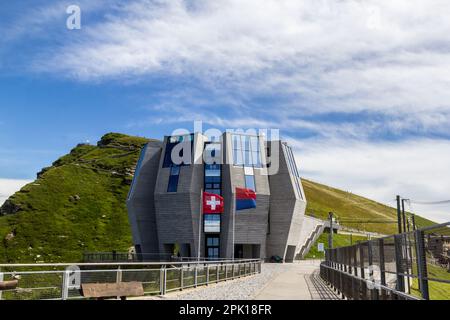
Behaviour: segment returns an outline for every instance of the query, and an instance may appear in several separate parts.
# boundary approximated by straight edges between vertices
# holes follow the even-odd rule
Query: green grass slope
[[[59,159],[49,168],[45,168],[34,182],[25,186],[8,200],[8,207],[20,208],[17,213],[0,216],[0,262],[28,262],[43,261],[47,262],[70,261],[80,261],[83,251],[127,250],[132,244],[125,203],[135,164],[138,158],[141,147],[146,143],[147,139],[115,134],[108,134],[103,137],[98,146],[86,145],[79,145],[68,154]]]
[[[324,185],[304,179],[302,179],[304,189],[308,203],[306,213],[321,219],[327,219],[329,211],[333,212],[342,225],[361,230],[386,234],[393,234],[397,232],[397,216],[396,209],[357,195]],[[423,227],[435,224],[436,223],[416,215],[416,226]],[[376,221],[390,221],[393,223],[373,223]]]
[[[79,262],[84,251],[126,251],[132,244],[125,202],[140,151],[148,139],[111,133],[102,137],[97,146],[89,145],[78,145],[68,154],[55,161],[51,167],[43,169],[34,182],[26,186],[9,198],[0,210],[0,246],[0,263],[35,262],[39,261],[50,262]],[[328,211],[334,211],[339,217],[358,218],[382,217],[395,219],[395,210],[364,198],[309,181],[303,181],[308,203],[307,212],[321,218],[326,218]],[[385,233],[395,233],[395,224],[384,225],[351,225],[357,228]],[[432,222],[420,220],[421,226]]]

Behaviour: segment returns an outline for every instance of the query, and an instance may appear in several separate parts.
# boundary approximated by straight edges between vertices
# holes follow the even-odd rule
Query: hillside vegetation
[[[122,134],[110,133],[102,137],[96,146],[83,144],[77,146],[68,154],[55,161],[52,166],[42,170],[35,181],[27,185],[8,199],[0,210],[0,263],[24,262],[73,262],[80,261],[84,251],[126,251],[132,245],[131,234],[125,204],[126,198],[132,179],[141,148],[149,139],[127,136]],[[329,211],[335,212],[339,218],[343,217],[357,219],[380,217],[395,219],[395,210],[370,200],[313,182],[304,180],[304,185],[308,203],[307,214],[313,213],[317,217],[325,219]],[[371,231],[389,233],[395,233],[395,224],[362,224],[351,226]],[[432,222],[420,220],[420,224],[427,224]]]
[[[141,147],[146,143],[147,139],[115,134],[106,134],[96,146],[88,145],[78,145],[70,153],[54,162],[52,167],[44,169],[33,183],[27,185],[8,199],[2,208],[2,214],[8,214],[0,217],[0,262],[28,262],[43,261],[47,262],[68,261],[80,261],[83,251],[98,251],[127,250],[132,244],[125,203],[135,166]]]
[[[397,232],[397,214],[396,209],[366,198],[347,192],[321,184],[304,179],[302,179],[303,186],[308,203],[307,208],[307,214],[322,219],[328,219],[328,212],[333,212],[340,224],[356,229],[385,234],[393,234]],[[435,224],[436,223],[416,215],[416,226],[423,227]],[[378,222],[383,221],[383,223]]]

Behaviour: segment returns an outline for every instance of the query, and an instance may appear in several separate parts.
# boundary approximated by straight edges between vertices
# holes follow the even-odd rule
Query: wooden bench
[[[18,285],[18,280],[12,280],[8,281],[0,281],[0,291],[16,289]]]
[[[126,297],[137,296],[144,296],[144,291],[143,286],[141,282],[119,282],[117,283],[91,283],[81,284],[81,292],[84,297],[89,298],[103,299],[108,298],[119,297],[123,300],[126,300]]]

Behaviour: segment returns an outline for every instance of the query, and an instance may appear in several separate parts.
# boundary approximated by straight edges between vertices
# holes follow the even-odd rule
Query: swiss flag
[[[223,213],[223,197],[220,196],[216,194],[205,192],[203,192],[203,213]]]

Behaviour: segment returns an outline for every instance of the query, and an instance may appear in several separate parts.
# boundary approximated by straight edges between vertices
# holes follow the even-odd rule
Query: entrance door
[[[244,249],[242,244],[235,244],[234,257],[236,259],[240,259],[244,258]]]
[[[217,259],[220,257],[220,252],[219,247],[220,249],[220,237],[218,236],[206,236],[206,254],[205,254],[207,258],[212,260]]]

